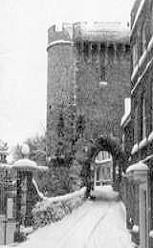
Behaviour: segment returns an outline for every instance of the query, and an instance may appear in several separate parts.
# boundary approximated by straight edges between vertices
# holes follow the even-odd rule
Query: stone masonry
[[[87,23],[76,23],[72,24],[64,24],[61,31],[56,31],[56,26],[52,26],[48,32],[48,78],[47,101],[47,139],[48,155],[53,154],[54,153],[53,140],[56,140],[56,133],[55,131],[59,114],[61,107],[66,108],[70,106],[74,109],[75,116],[82,114],[85,118],[86,126],[84,135],[87,140],[95,138],[102,134],[111,134],[120,137],[120,121],[124,111],[124,98],[129,96],[130,92],[130,56],[129,33],[128,29],[123,28],[119,23],[94,23],[90,25]]]

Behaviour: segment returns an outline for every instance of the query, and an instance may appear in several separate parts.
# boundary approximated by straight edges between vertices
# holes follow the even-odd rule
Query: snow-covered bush
[[[64,217],[72,212],[72,210],[80,206],[83,202],[85,198],[85,188],[83,188],[80,190],[63,196],[59,196],[45,199],[41,202],[37,203],[35,207],[32,212],[33,214],[33,225],[34,229],[45,226],[45,225],[56,222],[60,220]]]

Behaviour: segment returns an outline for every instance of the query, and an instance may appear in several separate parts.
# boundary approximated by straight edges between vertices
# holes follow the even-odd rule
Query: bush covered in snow
[[[45,225],[56,222],[60,220],[64,217],[72,212],[72,210],[80,206],[83,202],[85,198],[85,188],[83,188],[79,191],[75,191],[77,192],[72,193],[62,196],[49,198],[45,199],[41,202],[37,203],[34,209],[33,210],[33,225],[34,229],[45,226]]]

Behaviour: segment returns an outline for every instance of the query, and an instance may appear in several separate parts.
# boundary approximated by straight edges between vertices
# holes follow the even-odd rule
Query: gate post
[[[45,166],[37,166],[36,162],[33,161],[29,159],[28,158],[30,151],[29,146],[25,144],[24,144],[22,148],[23,159],[21,159],[15,162],[12,167],[17,173],[17,189],[16,210],[16,218],[17,222],[16,229],[16,238],[19,239],[20,237],[20,229],[21,225],[26,226],[31,226],[32,224],[32,209],[35,203],[36,203],[36,199],[35,195],[37,194],[38,197],[38,192],[34,191],[35,185],[34,187],[33,180],[33,175],[34,171],[42,170],[46,170]]]
[[[127,170],[126,172],[129,178],[130,178],[137,182],[139,186],[139,228],[140,244],[140,248],[149,248],[149,219],[148,206],[149,202],[148,197],[148,171],[149,169],[147,165],[141,162],[139,162],[135,164],[130,166]]]
[[[16,208],[16,222],[17,220],[16,230],[17,240],[20,236],[20,226],[23,225],[31,225],[32,223],[32,207],[29,207],[29,194],[31,194],[29,187],[31,188],[33,175],[33,171],[38,168],[36,163],[35,162],[30,160],[27,158],[29,154],[30,151],[28,146],[27,145],[23,145],[22,149],[23,159],[16,161],[12,167],[17,173],[17,189]]]
[[[14,242],[14,235],[16,226],[15,207],[16,187],[17,186],[13,184],[12,179],[10,176],[10,171],[11,169],[9,165],[7,164],[1,164],[0,171],[1,182],[0,187],[0,245],[6,245]]]

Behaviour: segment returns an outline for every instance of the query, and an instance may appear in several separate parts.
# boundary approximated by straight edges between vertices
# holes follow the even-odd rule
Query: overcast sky
[[[0,0],[0,138],[6,141],[11,145],[21,142],[27,138],[33,136],[37,133],[41,133],[46,126],[46,97],[47,75],[47,54],[46,50],[47,44],[47,31],[49,27],[55,23],[60,23],[64,21],[68,22],[83,21],[121,21],[126,25],[130,18],[130,10],[134,0],[75,0],[77,1],[69,0]]]

